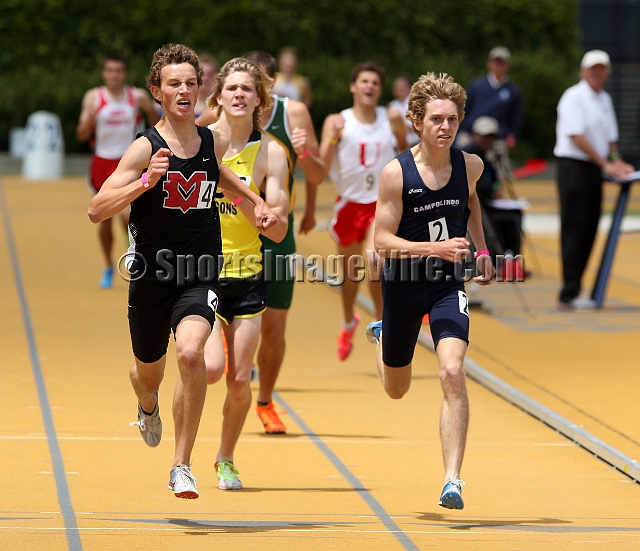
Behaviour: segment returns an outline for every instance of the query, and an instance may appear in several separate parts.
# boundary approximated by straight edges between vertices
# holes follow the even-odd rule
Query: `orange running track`
[[[388,400],[376,378],[375,347],[367,342],[363,330],[372,317],[364,310],[351,357],[340,363],[334,349],[340,321],[339,293],[320,282],[297,284],[287,332],[288,349],[275,397],[289,430],[287,436],[265,436],[256,415],[249,415],[235,455],[245,489],[238,492],[218,491],[213,465],[220,432],[223,384],[210,387],[193,459],[201,497],[193,501],[175,499],[166,487],[173,450],[171,403],[176,371],[173,346],[160,395],[165,434],[159,448],[147,448],[130,422],[136,419],[136,401],[128,379],[131,356],[126,316],[127,284],[119,279],[112,290],[98,290],[101,267],[95,228],[87,219],[88,194],[83,179],[70,177],[54,181],[26,181],[16,176],[4,176],[0,182],[0,364],[4,381],[0,388],[0,464],[4,479],[0,521],[0,549],[76,550],[200,549],[277,550],[534,550],[640,549],[640,486],[627,476],[470,378],[471,423],[463,473],[465,510],[452,512],[437,506],[443,472],[437,428],[441,397],[434,354],[420,345],[415,354],[413,388],[402,401]],[[470,361],[628,457],[640,458],[637,344],[640,340],[640,275],[637,269],[640,234],[631,232],[622,237],[603,311],[564,314],[553,309],[558,286],[558,238],[551,225],[528,233],[525,256],[535,276],[522,285],[495,284],[470,295],[479,306],[472,310]],[[317,231],[297,239],[302,255],[335,253],[326,229],[334,193],[331,183],[320,187]],[[554,189],[550,182],[518,183],[518,191],[532,202],[531,218],[555,215]],[[602,244],[601,239],[585,283],[590,287]],[[118,232],[117,250],[124,252],[124,236]],[[638,214],[635,194],[629,209]],[[608,206],[615,190],[607,189]]]

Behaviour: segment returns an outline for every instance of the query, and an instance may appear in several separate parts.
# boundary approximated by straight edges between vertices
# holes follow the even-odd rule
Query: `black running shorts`
[[[128,316],[133,352],[136,358],[145,363],[153,363],[166,354],[171,331],[175,334],[177,326],[184,317],[191,315],[202,316],[213,327],[221,290],[215,285],[203,283],[185,287],[178,287],[154,283],[130,282]]]
[[[231,324],[235,318],[249,318],[257,316],[263,313],[266,308],[266,285],[264,281],[264,275],[262,271],[254,276],[246,278],[220,278],[220,285],[221,292],[220,299],[220,303],[217,314],[227,325]]]

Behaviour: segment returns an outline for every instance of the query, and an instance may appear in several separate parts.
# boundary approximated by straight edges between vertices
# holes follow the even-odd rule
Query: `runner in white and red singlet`
[[[115,169],[124,153],[134,140],[137,130],[144,126],[141,111],[146,115],[148,124],[153,126],[158,120],[158,112],[148,92],[142,89],[124,85],[127,75],[127,65],[125,60],[117,56],[110,56],[104,61],[102,73],[104,85],[88,90],[83,97],[82,108],[76,132],[78,140],[82,142],[90,140],[93,149],[88,178],[93,193],[97,193],[105,181]],[[112,256],[113,236],[110,217],[99,225],[99,239],[105,262],[105,267],[100,284],[102,288],[112,287],[113,271],[114,265]],[[129,212],[128,208],[119,214],[126,230],[128,224]]]
[[[343,313],[342,329],[338,338],[338,356],[341,361],[348,357],[352,349],[352,338],[360,317],[354,311],[354,304],[357,291],[358,268],[349,260],[352,256],[361,254],[363,243],[367,243],[366,249],[372,253],[368,259],[370,268],[374,260],[372,234],[380,174],[385,165],[393,159],[395,155],[407,149],[406,132],[401,114],[396,110],[378,106],[385,75],[384,69],[373,62],[360,63],[352,72],[350,90],[353,96],[353,107],[327,117],[323,125],[320,153],[338,190],[330,231],[337,243],[340,258],[344,259],[342,270],[344,282],[341,286]],[[368,280],[378,317],[382,312],[382,298],[379,282]]]

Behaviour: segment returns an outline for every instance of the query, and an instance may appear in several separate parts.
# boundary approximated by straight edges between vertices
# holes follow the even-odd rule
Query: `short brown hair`
[[[434,73],[430,72],[421,76],[413,85],[411,89],[406,117],[412,124],[416,120],[422,121],[425,115],[428,103],[437,99],[444,99],[452,101],[456,105],[459,122],[464,119],[464,109],[467,97],[465,89],[460,85],[455,82],[453,78],[445,73],[440,73],[437,77]],[[413,132],[420,135],[416,130],[414,125]]]
[[[352,70],[350,78],[350,83],[355,83],[361,73],[367,71],[374,72],[379,75],[381,87],[384,85],[385,75],[385,70],[383,67],[372,61],[366,61],[358,65]]]
[[[170,43],[163,46],[156,51],[153,56],[149,73],[146,78],[146,84],[149,89],[153,86],[160,87],[163,68],[169,65],[187,63],[191,64],[194,68],[196,72],[198,86],[202,85],[203,71],[198,56],[193,50],[186,46],[181,44],[172,44]],[[156,100],[157,103],[161,103]]]
[[[211,64],[214,68],[214,72],[218,72],[219,66],[217,60],[214,56],[208,53],[202,53],[198,55],[200,63],[201,64],[206,64],[204,63]]]
[[[242,57],[250,61],[261,69],[265,69],[268,76],[274,78],[276,71],[276,61],[272,55],[266,52],[258,50],[256,50],[245,53]]]
[[[104,70],[104,68],[107,62],[117,62],[122,64],[123,65],[125,70],[128,70],[128,63],[126,59],[122,56],[118,54],[113,53],[113,54],[108,55],[104,58],[102,66]]]
[[[258,96],[260,101],[253,114],[253,127],[258,130],[262,130],[262,113],[273,105],[273,101],[269,92],[272,83],[272,79],[266,75],[253,63],[245,58],[234,58],[223,65],[216,77],[216,83],[213,94],[207,99],[207,105],[212,109],[217,107],[218,117],[222,110],[222,106],[217,105],[217,98],[221,95],[226,79],[230,74],[238,72],[244,72],[249,74],[253,78]]]

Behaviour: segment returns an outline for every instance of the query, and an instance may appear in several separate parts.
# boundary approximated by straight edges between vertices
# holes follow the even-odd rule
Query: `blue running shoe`
[[[461,494],[461,488],[465,485],[464,481],[457,479],[453,479],[446,483],[444,487],[440,498],[439,505],[449,509],[456,509],[460,510],[464,508],[464,503]]]
[[[105,289],[113,287],[113,267],[106,267],[103,272],[102,278],[99,285],[101,289]]]
[[[382,325],[382,320],[378,320],[370,323],[367,327],[366,332],[367,339],[372,343],[379,343]]]

